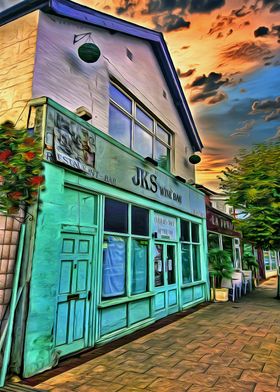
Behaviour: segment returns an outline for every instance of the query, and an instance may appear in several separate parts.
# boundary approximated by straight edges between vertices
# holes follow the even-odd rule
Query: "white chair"
[[[234,271],[232,275],[232,284],[235,291],[236,289],[237,296],[240,297],[241,297],[242,291],[242,280],[243,282],[242,272],[238,271]]]
[[[244,270],[242,271],[244,279],[247,284],[249,288],[249,291],[252,291],[252,271],[250,270]]]
[[[233,287],[232,280],[230,279],[222,278],[221,285],[222,288],[228,288],[229,290],[229,295],[231,298],[232,302],[236,301],[235,300],[235,288]]]

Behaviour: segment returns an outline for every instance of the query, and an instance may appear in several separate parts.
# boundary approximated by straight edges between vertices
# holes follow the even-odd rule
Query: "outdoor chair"
[[[235,302],[235,287],[234,287],[231,279],[229,279],[223,278],[221,282],[221,287],[224,288],[228,288],[229,290],[229,297],[231,297],[232,302]]]
[[[242,292],[242,288],[243,278],[242,272],[238,271],[234,271],[232,275],[232,283],[234,288],[236,289],[237,297],[241,297]]]
[[[244,270],[242,271],[244,279],[247,283],[249,290],[250,291],[252,291],[252,271],[250,270]]]

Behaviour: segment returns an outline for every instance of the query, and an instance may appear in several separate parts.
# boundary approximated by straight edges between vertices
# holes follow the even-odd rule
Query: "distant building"
[[[235,229],[233,222],[233,208],[227,205],[227,197],[224,195],[211,190],[205,186],[197,184],[196,187],[205,194],[207,225],[208,249],[217,248],[223,249],[229,252],[231,256],[234,268],[242,268],[241,257],[241,242],[242,234]]]

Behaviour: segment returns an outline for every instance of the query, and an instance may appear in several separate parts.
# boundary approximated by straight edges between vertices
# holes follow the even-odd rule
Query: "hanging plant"
[[[15,129],[12,122],[6,122],[0,126],[0,212],[7,214],[12,214],[17,212],[20,207],[33,204],[37,199],[39,187],[44,183],[44,177],[41,175],[42,171],[42,148],[40,138],[36,135],[31,135],[27,129]]]

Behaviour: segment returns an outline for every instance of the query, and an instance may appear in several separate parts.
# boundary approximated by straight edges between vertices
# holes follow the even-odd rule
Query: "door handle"
[[[70,294],[68,295],[67,296],[67,301],[74,300],[76,300],[80,298],[79,294]]]
[[[90,300],[92,296],[92,292],[90,291],[92,290],[88,291],[88,299],[90,302]]]

